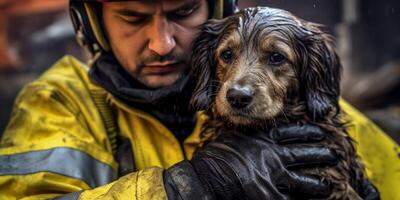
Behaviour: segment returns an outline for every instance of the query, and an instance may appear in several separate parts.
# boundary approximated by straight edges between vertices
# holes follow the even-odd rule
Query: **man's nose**
[[[166,55],[171,52],[176,45],[176,44],[173,27],[166,17],[161,16],[156,16],[151,24],[151,27],[148,34],[149,34],[149,49],[160,55]]]

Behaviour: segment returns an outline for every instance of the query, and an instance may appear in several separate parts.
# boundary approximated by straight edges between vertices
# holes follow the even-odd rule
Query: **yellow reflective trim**
[[[78,200],[80,195],[83,191],[83,190],[80,191],[72,193],[68,193],[68,194],[57,197],[51,200]]]
[[[93,32],[97,40],[101,46],[105,51],[109,51],[110,49],[109,45],[108,44],[105,39],[98,22],[97,16],[93,7],[93,6],[88,3],[84,3],[85,8],[88,15],[88,18]]]
[[[84,152],[97,160],[110,166],[113,170],[117,170],[118,165],[114,160],[111,154],[105,154],[103,151],[105,150],[98,149],[94,144],[90,144],[77,140],[66,138],[52,138],[53,140],[50,139],[41,141],[41,143],[31,143],[24,146],[14,146],[10,147],[0,148],[0,155],[2,156],[6,155],[10,155],[27,152],[38,151],[48,150],[54,148],[69,148]],[[85,147],[85,149],[80,149],[76,147]]]
[[[25,152],[11,155],[0,155],[0,176],[5,175],[18,175],[31,174],[45,171],[60,174],[64,176],[70,177],[84,181],[94,188],[109,183],[117,178],[117,172],[110,166],[95,159],[85,152],[80,151],[70,148],[60,147],[47,150]]]
[[[28,199],[50,199],[64,194],[71,193],[82,190],[90,189],[90,187],[84,182],[80,180],[67,177],[58,174],[47,172],[41,172],[39,173],[24,175],[0,176],[0,199],[3,200]],[[43,194],[43,187],[47,190],[46,194]]]

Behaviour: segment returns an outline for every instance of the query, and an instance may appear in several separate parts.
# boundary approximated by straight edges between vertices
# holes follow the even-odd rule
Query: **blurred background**
[[[240,7],[259,6],[267,6],[285,9],[307,20],[326,25],[328,31],[336,37],[337,51],[341,57],[344,68],[344,73],[342,81],[342,96],[350,102],[373,120],[395,140],[400,143],[400,0],[394,0],[244,0],[240,0]],[[0,0],[0,136],[8,122],[14,100],[19,90],[27,83],[33,80],[65,54],[69,54],[85,61],[89,55],[81,49],[76,42],[72,26],[68,13],[68,0]]]

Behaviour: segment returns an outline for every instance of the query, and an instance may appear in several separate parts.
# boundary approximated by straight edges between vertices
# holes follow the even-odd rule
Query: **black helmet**
[[[80,45],[88,48],[93,55],[97,52],[106,52],[110,50],[109,44],[105,35],[101,20],[98,19],[102,17],[101,16],[99,11],[101,7],[101,2],[114,1],[119,1],[117,0],[70,0],[70,15],[72,20],[76,35],[77,40]],[[212,18],[220,18],[228,16],[234,13],[237,9],[237,0],[208,0],[210,9],[212,14]]]

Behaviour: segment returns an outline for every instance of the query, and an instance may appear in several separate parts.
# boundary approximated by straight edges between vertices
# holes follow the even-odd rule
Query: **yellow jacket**
[[[69,193],[66,197],[74,199],[166,199],[162,178],[163,168],[167,168],[186,158],[190,159],[199,141],[199,132],[205,117],[198,113],[198,118],[194,131],[184,142],[183,149],[170,131],[162,124],[149,114],[128,106],[110,96],[108,98],[110,103],[117,112],[117,121],[121,134],[131,141],[137,171],[117,179],[118,164],[113,157],[111,147],[102,119],[88,91],[95,89],[102,90],[89,81],[86,66],[71,57],[66,56],[57,63],[38,79],[24,88],[16,100],[9,125],[3,135],[0,144],[0,200],[17,199],[44,199],[51,198]],[[356,142],[356,149],[366,166],[368,175],[371,180],[380,190],[382,199],[394,200],[400,199],[400,195],[397,191],[400,181],[400,170],[399,148],[397,144],[388,137],[379,129],[348,104],[342,101],[342,108],[347,112],[352,124],[350,131],[352,137]]]

